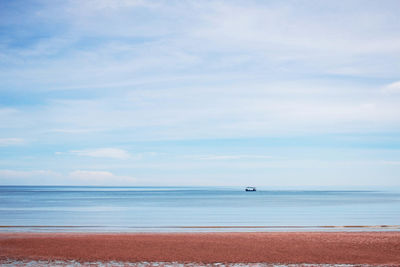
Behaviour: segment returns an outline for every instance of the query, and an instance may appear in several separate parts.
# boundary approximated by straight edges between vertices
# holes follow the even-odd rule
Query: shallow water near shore
[[[81,232],[216,232],[287,231],[400,231],[400,192],[396,190],[275,190],[260,189],[255,192],[244,192],[243,188],[233,187],[83,187],[58,186],[0,186],[0,231]]]

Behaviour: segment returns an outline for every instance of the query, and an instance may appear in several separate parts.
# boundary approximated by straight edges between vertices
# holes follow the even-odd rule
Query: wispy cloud
[[[117,175],[111,172],[107,171],[83,170],[78,170],[72,171],[66,174],[49,170],[33,170],[29,171],[11,170],[0,170],[0,184],[18,185],[22,184],[31,185],[29,184],[52,185],[119,185],[136,184],[137,179],[129,176]]]
[[[5,88],[24,88],[28,86],[22,80],[30,80],[29,87],[36,92],[62,91],[59,96],[56,92],[37,109],[21,110],[17,113],[6,113],[2,119],[12,130],[27,124],[44,135],[73,134],[78,136],[93,132],[118,132],[110,138],[124,138],[122,132],[134,139],[176,139],[254,137],[287,134],[381,131],[398,131],[400,116],[397,102],[380,93],[380,79],[398,77],[400,37],[392,21],[397,21],[396,15],[391,12],[398,4],[391,2],[378,6],[368,1],[357,14],[347,12],[358,5],[351,1],[345,4],[312,4],[306,1],[293,3],[277,2],[270,4],[253,1],[204,1],[201,5],[191,2],[105,1],[67,1],[60,5],[45,1],[23,17],[30,21],[19,20],[15,27],[35,26],[47,22],[60,26],[43,38],[20,39],[13,35],[7,37],[21,42],[20,46],[5,45],[2,50],[7,67],[2,74],[6,83]],[[39,64],[30,65],[19,63],[31,60]],[[371,77],[378,80],[378,84],[370,85]],[[387,87],[393,91],[397,91],[395,83]]]
[[[20,138],[0,138],[0,146],[6,146],[21,145],[27,142],[24,139]]]
[[[100,129],[51,129],[47,132],[61,133],[70,134],[76,134],[89,133],[103,131]]]
[[[396,82],[391,83],[387,85],[383,88],[384,92],[391,93],[400,93],[400,81],[396,81]]]
[[[122,149],[116,148],[98,148],[96,149],[75,150],[68,151],[70,152],[67,153],[74,155],[92,157],[102,158],[121,159],[127,159],[132,157],[133,156],[126,151]]]
[[[275,157],[264,155],[249,155],[243,154],[245,155],[189,155],[185,157],[192,159],[205,160],[257,160],[268,159],[272,159]]]
[[[88,173],[109,170],[114,176],[123,169],[128,173],[140,168],[145,175],[159,177],[152,182],[163,181],[164,176],[174,177],[182,171],[182,177],[198,177],[200,183],[203,175],[200,171],[206,166],[226,177],[232,177],[231,166],[240,166],[249,173],[257,163],[266,170],[272,163],[263,153],[285,157],[297,151],[295,147],[324,146],[318,155],[340,159],[357,147],[366,149],[353,157],[385,158],[396,163],[400,122],[400,71],[400,30],[399,1],[323,1],[226,1],[195,1],[97,0],[27,1],[2,5],[0,24],[0,112],[1,150],[0,167],[7,169],[48,169],[51,164],[65,178],[89,176],[110,177],[110,173]],[[300,174],[294,170],[303,164],[298,157],[290,173],[277,173],[278,183],[283,175],[316,181],[324,174],[306,173]],[[389,178],[395,183],[398,176],[388,164],[381,164]],[[372,176],[374,172],[353,164],[351,172]],[[352,137],[352,142],[331,144],[332,136]],[[286,154],[259,149],[264,146],[287,148]],[[237,139],[238,150],[227,149],[223,142]],[[14,147],[35,139],[30,148],[23,151]],[[329,146],[346,147],[342,152],[331,153]],[[32,173],[32,180],[42,182],[40,174]],[[372,146],[393,150],[389,152],[377,152]],[[147,157],[148,150],[166,154]],[[330,165],[332,179],[336,167]],[[171,180],[178,184],[186,179]],[[198,153],[190,159],[184,156]],[[134,160],[143,156],[140,164]],[[173,163],[173,158],[185,161]]]
[[[385,160],[387,161],[380,161],[380,163],[387,165],[391,165],[400,166],[400,161],[391,161]]]
[[[95,171],[81,170],[77,170],[69,173],[69,178],[84,184],[92,184],[96,185],[99,184],[118,185],[122,185],[131,184],[137,181],[136,180],[136,179],[132,177],[126,176],[119,176],[107,171]]]

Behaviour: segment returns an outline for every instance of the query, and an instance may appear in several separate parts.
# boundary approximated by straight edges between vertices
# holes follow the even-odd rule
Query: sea
[[[106,187],[84,186],[0,186],[0,232],[182,232],[242,232],[265,231],[400,231],[400,190],[395,189],[375,190],[319,190],[258,188],[257,192],[245,192],[243,187]]]

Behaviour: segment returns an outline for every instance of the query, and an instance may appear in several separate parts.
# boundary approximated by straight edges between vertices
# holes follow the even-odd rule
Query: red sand
[[[259,233],[148,233],[133,234],[129,233],[117,234],[59,233],[0,233],[0,260],[12,259],[27,260],[50,260],[107,261],[113,260],[135,262],[147,261],[152,262],[195,262],[202,263],[225,262],[241,262],[245,263],[256,262],[283,263],[374,264],[383,264],[400,266],[400,232],[362,232],[358,233],[332,232],[295,232]]]

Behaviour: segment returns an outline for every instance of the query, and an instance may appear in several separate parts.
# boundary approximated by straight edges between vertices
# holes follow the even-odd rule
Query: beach
[[[259,263],[282,264],[350,264],[385,265],[400,266],[400,232],[267,232],[245,233],[25,233],[21,232],[13,233],[0,233],[0,259],[2,264],[17,261],[49,261],[104,262],[116,261],[121,262],[159,262],[192,263]]]

